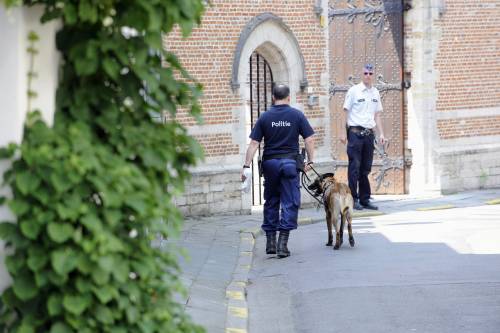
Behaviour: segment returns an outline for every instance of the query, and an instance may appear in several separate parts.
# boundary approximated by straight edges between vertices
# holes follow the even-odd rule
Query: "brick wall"
[[[225,134],[215,134],[197,135],[193,135],[200,143],[204,149],[205,157],[222,156],[234,154],[238,154],[239,150],[238,145],[232,143],[232,137],[230,132]]]
[[[242,30],[249,21],[254,17],[265,12],[270,12],[283,19],[284,23],[289,26],[297,39],[305,60],[307,78],[316,95],[327,96],[327,89],[321,86],[320,81],[321,74],[326,71],[326,63],[323,50],[327,47],[323,29],[320,26],[319,20],[313,11],[314,0],[301,0],[287,1],[285,5],[282,1],[247,1],[215,0],[205,13],[200,27],[194,30],[193,34],[187,40],[183,40],[175,33],[165,39],[165,48],[177,54],[185,68],[204,85],[204,96],[201,101],[205,124],[236,123],[237,119],[233,116],[232,110],[237,109],[243,102],[238,94],[233,93],[230,86],[231,73],[235,49]],[[309,118],[320,118],[325,115],[319,106],[303,110]],[[193,120],[181,113],[178,117],[184,124],[189,125],[195,124]],[[305,93],[297,95],[297,103],[305,105],[307,97]]]
[[[500,15],[500,0],[454,0],[445,2],[442,15],[437,22],[443,31],[439,43],[439,50],[435,62],[435,68],[439,73],[439,81],[436,86],[438,93],[436,112],[444,112],[465,109],[469,110],[471,117],[477,117],[474,113],[477,109],[496,107],[500,106],[500,26],[498,22]],[[452,119],[447,125],[444,120],[438,124],[439,134],[442,139],[454,138],[458,136],[468,137],[474,135],[500,135],[500,126],[488,126],[488,122],[498,123],[499,117],[492,118],[464,119]],[[485,126],[491,128],[486,131]]]
[[[437,125],[442,139],[451,139],[468,137],[487,136],[498,134],[500,133],[500,115],[498,116],[483,117],[463,118],[450,119],[442,120],[438,120]]]

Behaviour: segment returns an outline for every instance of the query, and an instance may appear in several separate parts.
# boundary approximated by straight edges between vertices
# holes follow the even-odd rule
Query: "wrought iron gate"
[[[386,147],[377,146],[371,176],[372,192],[377,193],[405,193],[403,97],[403,0],[331,0],[329,9],[330,57],[331,82],[330,87],[330,101],[332,144],[332,153],[337,165],[337,174],[346,178],[347,170],[346,146],[339,142],[339,135],[345,132],[344,125],[339,122],[339,116],[343,109],[345,94],[351,86],[360,82],[363,63],[372,63],[375,67],[374,83],[380,92],[384,110],[382,116],[385,136],[389,141]]]
[[[263,56],[256,52],[254,52],[249,59],[250,87],[250,111],[251,129],[254,126],[260,114],[268,109],[272,103],[272,95],[273,77],[271,69],[268,63]],[[257,162],[261,155],[261,148],[259,145],[258,153],[254,158],[252,165],[253,180],[252,197],[252,205],[262,205],[264,201],[263,198],[263,182],[261,177],[259,177]]]

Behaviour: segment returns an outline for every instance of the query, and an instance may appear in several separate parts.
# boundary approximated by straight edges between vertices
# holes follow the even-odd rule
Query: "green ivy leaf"
[[[132,324],[135,323],[139,320],[140,316],[139,312],[136,307],[133,306],[129,306],[126,310],[126,314],[128,323]]]
[[[93,287],[92,290],[93,292],[102,304],[106,304],[107,303],[113,299],[118,297],[118,291],[113,287],[109,285],[103,285],[105,286],[97,287]]]
[[[75,268],[77,263],[76,258],[74,251],[68,248],[64,248],[62,249],[56,250],[52,252],[51,259],[52,266],[57,273],[64,276],[70,272]]]
[[[105,271],[100,268],[95,268],[97,269],[92,270],[91,274],[93,281],[97,284],[101,286],[109,282],[110,278],[110,276],[109,272]]]
[[[26,201],[22,200],[13,199],[8,201],[8,205],[11,211],[18,217],[23,215],[28,211],[30,207],[27,203]]]
[[[130,271],[129,268],[128,262],[124,259],[116,261],[115,262],[114,269],[112,273],[114,277],[117,281],[121,283],[125,283],[128,279]]]
[[[63,308],[62,304],[63,300],[63,297],[59,294],[53,294],[51,295],[50,295],[47,301],[47,308],[49,315],[53,317],[58,315],[62,313]]]
[[[68,275],[60,275],[53,271],[49,271],[48,273],[47,271],[47,276],[50,282],[55,285],[61,287],[68,281]]]
[[[2,221],[4,222],[0,222],[0,239],[11,241],[16,238],[17,238],[19,234],[18,231],[18,227],[16,224],[8,222]]]
[[[34,272],[40,271],[46,265],[49,260],[49,258],[46,253],[42,247],[34,246],[33,246],[29,248],[28,253],[28,258],[27,263],[29,268]]]
[[[92,214],[88,214],[90,215],[87,215],[81,219],[81,223],[89,230],[97,234],[101,233],[102,231],[102,226],[101,222],[97,216]]]
[[[64,17],[67,24],[72,25],[76,23],[77,19],[77,12],[75,6],[75,5],[70,2],[65,2],[65,5],[63,9],[64,13]]]
[[[26,195],[36,189],[40,185],[41,181],[41,179],[33,173],[31,172],[21,172],[16,175],[16,183],[17,187],[21,193]]]
[[[14,280],[13,285],[13,290],[16,296],[21,300],[26,301],[35,297],[38,293],[38,289],[32,276],[32,275],[27,272],[23,274],[19,274]]]
[[[42,288],[46,286],[49,280],[48,275],[49,274],[45,271],[37,271],[39,272],[35,272],[35,279],[36,285],[38,288]]]
[[[58,323],[53,324],[51,328],[50,333],[73,333],[73,331],[69,326],[64,323],[60,322],[56,322]]]
[[[24,220],[20,222],[20,228],[23,235],[32,240],[33,240],[37,239],[38,235],[39,235],[42,228],[42,226],[39,222],[31,220]]]
[[[109,308],[104,306],[100,305],[96,307],[95,314],[96,317],[101,323],[106,324],[112,324],[114,321],[113,314]]]
[[[103,256],[98,259],[98,264],[101,269],[106,272],[112,272],[114,269],[115,260],[114,259],[112,256]]]
[[[81,273],[87,274],[91,272],[91,271],[94,267],[94,263],[90,260],[89,256],[84,253],[80,253],[77,260],[77,267],[78,271],[83,272]],[[88,252],[92,253],[92,250]]]
[[[5,259],[5,264],[8,270],[8,272],[12,275],[17,275],[22,268],[23,268],[26,263],[26,261],[23,254],[16,254],[11,256],[10,256]]]
[[[78,277],[76,283],[77,290],[81,293],[86,293],[92,290],[92,285],[91,283],[88,279],[84,279],[80,277]]]
[[[80,0],[79,3],[78,13],[81,20],[84,21],[88,21],[91,23],[95,23],[97,20],[98,15],[97,11],[97,7],[88,1],[86,0]]]
[[[6,146],[8,147],[1,147],[0,150],[0,159],[6,159],[11,158],[14,156],[15,152],[18,147],[18,145],[13,143],[10,143]]]
[[[63,305],[66,310],[73,314],[78,316],[82,314],[88,307],[89,306],[91,301],[91,297],[87,294],[83,295],[74,294],[76,295],[64,295],[63,300]]]
[[[53,186],[56,191],[56,192],[60,194],[65,192],[71,187],[71,183],[69,181],[68,177],[62,173],[56,172],[55,172],[50,175],[50,182]]]
[[[18,328],[16,332],[19,333],[35,333],[35,330],[33,325],[23,322],[19,328]]]
[[[67,223],[60,223],[52,222],[48,224],[47,229],[48,234],[52,240],[56,242],[57,243],[63,243],[72,237],[75,232],[74,227]]]
[[[120,66],[114,59],[106,58],[102,61],[102,65],[105,71],[109,76],[115,80],[119,79],[120,71]]]

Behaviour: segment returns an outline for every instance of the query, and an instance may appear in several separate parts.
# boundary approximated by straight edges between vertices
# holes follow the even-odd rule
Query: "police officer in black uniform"
[[[287,246],[290,231],[297,228],[298,210],[300,206],[300,191],[299,174],[297,163],[299,152],[299,135],[304,138],[308,159],[304,170],[308,171],[313,163],[314,155],[314,147],[313,130],[305,116],[302,112],[289,106],[290,99],[288,86],[279,83],[273,89],[273,99],[274,105],[267,111],[261,114],[250,135],[251,141],[247,150],[245,162],[243,168],[249,168],[255,153],[259,146],[260,141],[264,138],[264,150],[262,158],[262,166],[264,178],[264,220],[262,226],[267,238],[266,254],[277,254],[279,258],[289,257],[290,253]],[[276,236],[279,230],[279,239],[276,245]],[[246,179],[242,170],[242,182]]]
[[[374,129],[378,130],[380,144],[384,144],[385,140],[381,119],[382,107],[379,90],[372,84],[374,72],[374,67],[370,64],[366,64],[363,68],[363,77],[362,82],[353,86],[348,90],[343,107],[347,117],[347,123],[344,119],[342,123],[347,124],[347,152],[349,160],[348,169],[348,181],[351,192],[354,199],[354,208],[358,210],[364,209],[379,209],[369,201],[371,194],[371,190],[368,176],[371,171],[373,159],[375,134]],[[346,137],[341,135],[340,139],[342,143],[346,144]]]

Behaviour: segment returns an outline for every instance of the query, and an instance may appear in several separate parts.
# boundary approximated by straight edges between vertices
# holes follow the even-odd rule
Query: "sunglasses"
[[[374,74],[371,72],[364,72],[365,77],[367,75],[373,76],[372,75]]]

